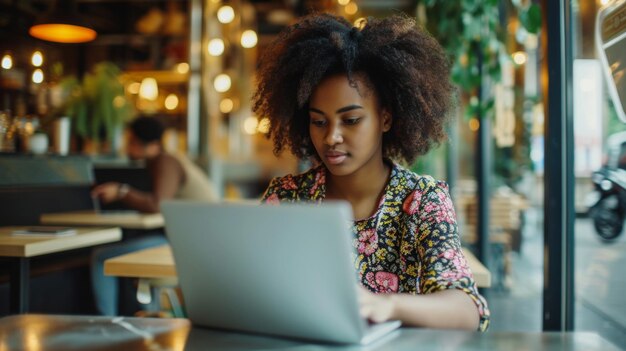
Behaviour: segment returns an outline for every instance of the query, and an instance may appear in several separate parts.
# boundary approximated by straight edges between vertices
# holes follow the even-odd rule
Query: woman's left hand
[[[395,319],[395,304],[393,298],[393,294],[375,294],[363,287],[359,285],[359,296],[360,312],[363,317],[373,322],[378,323],[387,321],[391,319]]]

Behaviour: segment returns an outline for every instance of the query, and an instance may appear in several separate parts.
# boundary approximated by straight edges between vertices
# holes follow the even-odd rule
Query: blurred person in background
[[[212,202],[218,200],[216,191],[204,172],[183,154],[171,154],[165,151],[162,142],[164,127],[160,121],[153,117],[139,117],[132,121],[129,127],[129,136],[127,144],[127,153],[130,159],[144,161],[151,177],[152,191],[146,192],[133,188],[125,183],[109,182],[98,185],[92,191],[92,196],[105,203],[117,201],[122,202],[128,208],[147,213],[158,213],[160,201],[168,199],[183,199]],[[102,315],[118,315],[119,285],[118,278],[104,275],[104,261],[110,258],[143,249],[161,245],[168,242],[162,230],[143,233],[118,243],[100,247],[93,252],[91,269],[92,283],[97,309]]]

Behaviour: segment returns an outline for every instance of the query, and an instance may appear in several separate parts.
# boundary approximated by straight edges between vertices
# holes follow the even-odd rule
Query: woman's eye
[[[325,121],[323,120],[311,120],[311,124],[315,126],[323,126],[325,125]]]
[[[352,118],[348,118],[344,119],[344,124],[348,125],[352,125],[357,124],[360,120],[360,118],[356,117]]]

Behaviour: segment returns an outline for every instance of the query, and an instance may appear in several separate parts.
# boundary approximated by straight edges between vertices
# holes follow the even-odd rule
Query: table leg
[[[18,257],[11,262],[10,281],[10,313],[13,314],[24,313],[28,312],[29,306],[28,307],[29,299],[29,274],[30,276],[29,267],[30,265],[29,258],[25,257]]]

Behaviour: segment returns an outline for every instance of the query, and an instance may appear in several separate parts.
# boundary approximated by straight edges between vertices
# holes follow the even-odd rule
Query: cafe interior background
[[[526,0],[467,0],[458,2],[429,0],[166,0],[152,1],[130,0],[0,0],[0,164],[23,158],[44,162],[57,159],[87,158],[97,174],[139,168],[124,158],[125,123],[138,116],[153,116],[168,126],[163,142],[169,152],[185,152],[205,170],[225,199],[257,199],[272,177],[307,169],[288,153],[276,158],[266,137],[269,126],[266,116],[253,116],[250,104],[256,61],[279,31],[298,17],[314,11],[341,14],[357,25],[369,16],[380,17],[401,12],[413,17],[439,40],[451,57],[453,79],[459,90],[457,121],[449,127],[450,140],[409,167],[449,182],[457,212],[461,237],[466,247],[475,247],[478,239],[478,194],[481,179],[486,179],[490,202],[486,263],[492,274],[492,286],[484,290],[493,312],[491,330],[541,331],[544,271],[544,148],[546,113],[545,71],[546,57],[542,44],[547,18],[542,17],[542,3]],[[618,345],[626,345],[626,309],[621,291],[626,285],[626,275],[619,273],[626,260],[625,234],[607,243],[596,234],[584,200],[593,189],[591,174],[602,166],[608,136],[626,130],[611,104],[602,75],[594,35],[596,13],[608,0],[571,1],[572,20],[571,29],[573,76],[574,146],[575,212],[575,330],[592,330]],[[45,313],[89,314],[94,312],[87,275],[88,249],[74,253],[33,261],[31,277],[31,311]],[[88,28],[81,32],[48,37],[52,31],[38,31],[36,26],[52,18]],[[15,224],[17,211],[35,211],[42,206],[25,199],[24,204],[0,203],[2,226]],[[4,264],[0,270],[0,315],[8,315],[8,270]],[[10,181],[20,177],[0,168],[1,192],[12,191]],[[33,169],[24,169],[27,177],[47,177]],[[36,291],[46,289],[45,297]]]

